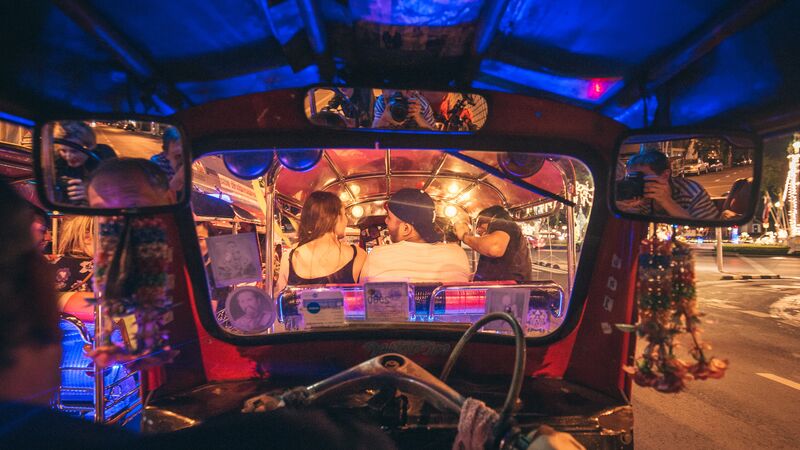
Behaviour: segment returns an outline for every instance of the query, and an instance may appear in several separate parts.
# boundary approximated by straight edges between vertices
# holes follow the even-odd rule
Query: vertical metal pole
[[[57,217],[53,216],[51,219],[52,230],[51,235],[51,254],[56,256],[57,252],[57,246],[59,230],[59,222]]]
[[[567,268],[568,274],[566,294],[566,298],[570,298],[574,281],[576,256],[575,239],[575,234],[574,207],[567,206],[566,209],[568,233],[567,240]],[[571,195],[568,194],[568,199],[572,200]]]
[[[265,218],[265,259],[266,275],[265,286],[269,286],[269,291],[271,298],[275,298],[273,281],[274,267],[274,229],[273,231],[274,221],[275,193],[275,185],[271,183],[266,185],[265,190],[265,201],[266,205]]]
[[[94,423],[103,423],[105,420],[105,402],[104,369],[99,368],[95,362],[94,367],[94,402],[95,410]],[[103,333],[104,333],[105,321],[103,317],[104,312],[99,302],[95,307],[95,321],[94,344],[95,349],[99,345],[103,345],[104,340]]]
[[[716,241],[716,260],[717,268],[719,272],[724,272],[723,261],[722,235],[722,227],[715,227]]]

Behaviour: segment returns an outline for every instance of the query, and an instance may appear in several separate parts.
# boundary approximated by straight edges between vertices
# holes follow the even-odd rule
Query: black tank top
[[[353,266],[357,253],[356,246],[351,244],[353,255],[349,262],[340,269],[326,276],[308,279],[300,277],[295,271],[293,264],[293,254],[296,249],[292,250],[289,255],[289,268],[288,285],[292,286],[303,285],[330,284],[352,284],[356,282],[353,277]]]

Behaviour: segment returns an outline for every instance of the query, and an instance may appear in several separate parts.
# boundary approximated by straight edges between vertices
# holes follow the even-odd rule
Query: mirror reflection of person
[[[276,287],[279,292],[286,286],[325,284],[353,284],[358,280],[367,255],[365,251],[356,245],[347,245],[342,242],[348,222],[344,205],[338,196],[328,192],[316,191],[311,193],[303,206],[298,231],[299,240],[297,246],[289,252],[283,252],[280,264],[280,271]]]
[[[723,204],[720,219],[726,220],[735,219],[741,217],[746,212],[751,201],[753,177],[737,179],[733,184]]]
[[[162,136],[162,152],[152,156],[150,160],[158,165],[168,177],[170,190],[175,191],[179,191],[183,188],[185,177],[183,166],[183,152],[181,135],[177,128],[173,127],[168,127]]]
[[[239,330],[252,332],[264,330],[271,325],[272,319],[269,309],[265,304],[267,300],[265,296],[253,289],[244,289],[234,294],[230,301],[230,312],[232,319],[232,325]]]
[[[384,89],[381,94],[375,101],[373,109],[373,128],[386,128],[419,129],[431,130],[435,128],[435,121],[432,109],[429,102],[422,94],[415,90],[402,90]],[[401,120],[396,120],[392,117],[391,110],[392,97],[404,98],[408,105],[408,110],[406,116]]]
[[[85,181],[93,170],[99,165],[102,160],[116,156],[110,147],[97,144],[95,133],[89,125],[80,121],[62,121],[55,124],[53,134],[53,143],[57,156],[55,162],[56,186],[62,196],[55,201],[64,201],[78,205],[85,205],[87,201],[86,186]]]
[[[122,158],[108,160],[101,163],[91,176],[88,183],[88,195],[89,205],[94,208],[129,208],[167,205],[174,201],[173,197],[170,193],[167,177],[156,164],[145,159],[135,158]]]
[[[720,213],[713,203],[708,193],[698,182],[682,177],[673,177],[667,156],[659,151],[646,151],[632,156],[626,163],[626,176],[636,173],[642,174],[644,179],[644,193],[642,197],[638,197],[628,200],[617,200],[616,205],[621,211],[645,215],[666,216],[676,218],[714,220],[719,218]]]
[[[435,228],[435,203],[429,195],[421,190],[406,188],[395,192],[386,204],[387,214],[386,225],[393,244],[373,247],[364,265],[361,276],[361,281],[376,282],[398,281],[419,282],[469,282],[471,272],[466,252],[457,244],[442,242],[442,237]]]
[[[518,224],[514,222],[510,214],[504,207],[497,205],[482,210],[478,215],[478,221],[476,227],[476,235],[469,234],[469,225],[462,222],[456,223],[454,227],[456,236],[465,244],[480,254],[477,269],[473,279],[477,281],[490,281],[513,280],[519,283],[525,283],[531,279],[531,258],[527,240]]]

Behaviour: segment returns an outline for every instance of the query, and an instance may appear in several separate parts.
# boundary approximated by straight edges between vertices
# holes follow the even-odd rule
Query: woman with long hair
[[[335,195],[328,192],[316,191],[311,193],[303,206],[298,234],[299,240],[296,247],[282,256],[280,267],[280,273],[277,285],[279,291],[288,285],[336,284],[355,283],[358,279],[366,257],[366,251],[355,245],[347,245],[342,242],[347,224],[346,212],[341,200]]]
[[[56,287],[58,291],[68,291],[89,290],[91,285],[90,281],[93,274],[94,238],[94,218],[89,216],[70,216],[62,219],[57,241],[55,246],[58,257],[53,262],[56,268]]]

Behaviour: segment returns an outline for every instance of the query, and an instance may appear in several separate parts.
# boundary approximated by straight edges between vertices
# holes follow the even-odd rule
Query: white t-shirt
[[[404,242],[375,247],[370,251],[362,270],[360,280],[374,282],[397,281],[420,282],[469,282],[471,274],[468,258],[465,251],[459,245],[439,243],[435,244]]]

